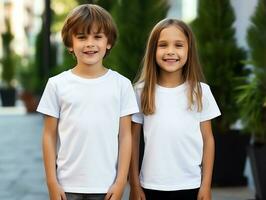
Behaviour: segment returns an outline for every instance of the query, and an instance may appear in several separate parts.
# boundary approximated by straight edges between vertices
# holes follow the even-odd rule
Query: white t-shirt
[[[210,90],[207,84],[201,83],[203,96],[203,110],[198,113],[196,109],[188,110],[187,87],[187,82],[174,88],[167,88],[157,85],[155,93],[155,103],[156,109],[154,115],[144,115],[141,113],[133,114],[132,121],[143,124],[143,128],[145,145],[144,155],[140,175],[140,180],[142,187],[149,189],[167,191],[191,189],[200,187],[201,181],[201,167],[203,152],[203,141],[200,126],[200,122],[209,120],[220,115],[220,111]],[[136,85],[136,94],[138,103],[140,108],[140,96],[143,88],[143,84]]]
[[[57,177],[60,184],[66,192],[81,193],[106,193],[115,180],[117,173],[118,151],[118,145],[119,123],[120,117],[126,116],[138,112],[138,107],[133,88],[130,81],[118,73],[109,69],[107,73],[98,78],[92,79],[88,79],[82,78],[74,74],[69,70],[62,73],[49,79],[38,107],[37,111],[44,114],[58,118],[58,148],[56,164],[57,164]]]

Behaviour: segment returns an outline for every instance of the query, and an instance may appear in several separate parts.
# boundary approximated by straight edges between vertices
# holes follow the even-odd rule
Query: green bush
[[[247,35],[247,40],[250,50],[250,62],[253,67],[252,74],[247,79],[247,84],[237,88],[240,90],[240,94],[238,97],[238,101],[241,105],[241,114],[243,122],[246,128],[254,137],[255,143],[262,143],[266,144],[266,20],[266,2],[263,0],[259,0],[256,10],[254,14],[251,19],[251,24],[248,30]]]
[[[198,16],[192,24],[192,28],[196,36],[198,43],[199,56],[207,82],[210,86],[217,102],[222,113],[222,116],[214,120],[214,131],[220,133],[226,133],[230,131],[230,127],[239,117],[239,107],[235,100],[235,93],[234,88],[244,83],[235,77],[243,76],[246,73],[244,67],[243,61],[246,57],[245,51],[237,46],[235,38],[235,30],[233,26],[235,19],[234,12],[230,4],[230,0],[222,0],[218,1],[208,0],[199,0]]]

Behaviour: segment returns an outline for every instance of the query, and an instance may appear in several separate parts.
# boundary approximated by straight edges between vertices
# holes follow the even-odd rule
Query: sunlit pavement
[[[42,162],[41,149],[42,116],[37,114],[27,115],[20,114],[16,115],[11,111],[8,112],[10,113],[0,114],[0,200],[47,200],[48,198],[47,190],[44,177],[44,171]],[[246,187],[239,187],[235,188],[217,188],[213,189],[213,200],[249,200],[253,199],[253,192]],[[128,188],[127,186],[123,200],[128,200]]]

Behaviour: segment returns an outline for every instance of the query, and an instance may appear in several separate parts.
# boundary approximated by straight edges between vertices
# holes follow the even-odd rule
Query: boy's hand
[[[106,195],[104,200],[121,200],[123,193],[123,192],[125,185],[116,183],[114,183],[111,187]]]
[[[50,184],[49,187],[48,185],[49,191],[50,200],[67,200],[65,193],[62,187],[57,183],[52,183],[54,184]]]
[[[197,200],[209,200],[213,199],[211,197],[211,191],[210,187],[207,187],[201,186],[198,193]]]
[[[146,200],[146,198],[142,188],[139,186],[131,186],[130,191],[130,193],[129,200]]]

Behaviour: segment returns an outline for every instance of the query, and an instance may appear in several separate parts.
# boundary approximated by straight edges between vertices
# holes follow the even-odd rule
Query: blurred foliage
[[[7,18],[5,21],[7,29],[7,31],[6,32],[2,34],[3,46],[3,56],[0,61],[1,61],[2,65],[2,77],[3,85],[2,87],[12,88],[13,87],[12,82],[14,78],[15,74],[16,62],[16,56],[14,52],[11,48],[11,43],[13,39],[13,36],[11,32],[10,22]]]
[[[148,38],[149,33],[154,25],[160,20],[166,17],[169,5],[167,0],[136,0],[132,1],[120,0],[114,6],[111,11],[111,13],[118,27],[119,33],[117,44],[112,50],[106,61],[106,65],[116,70],[130,79],[133,80],[139,68],[144,53],[146,42]]]
[[[51,1],[51,9],[53,14],[52,15],[52,22],[51,31],[52,33],[59,32],[60,32],[63,24],[68,14],[72,9],[78,5],[77,1],[73,0],[58,0],[54,1]]]
[[[200,59],[207,82],[210,86],[220,109],[222,113],[222,116],[214,120],[214,128],[217,133],[228,133],[231,125],[239,118],[239,107],[236,102],[235,99],[236,94],[234,88],[244,83],[243,80],[235,77],[243,76],[248,73],[244,66],[243,61],[246,57],[246,52],[237,46],[235,36],[235,30],[233,26],[235,19],[235,15],[229,0],[222,0],[218,1],[208,0],[199,0],[198,9],[198,17],[193,21],[191,25],[197,39]]]
[[[250,133],[253,134],[256,143],[262,143],[266,144],[266,20],[266,4],[265,0],[259,0],[254,14],[251,18],[251,24],[248,30],[247,35],[247,40],[250,50],[250,57],[253,68],[251,76],[247,80],[247,84],[242,86],[238,88],[241,92],[238,97],[238,101],[241,105],[241,115],[245,126]]]

